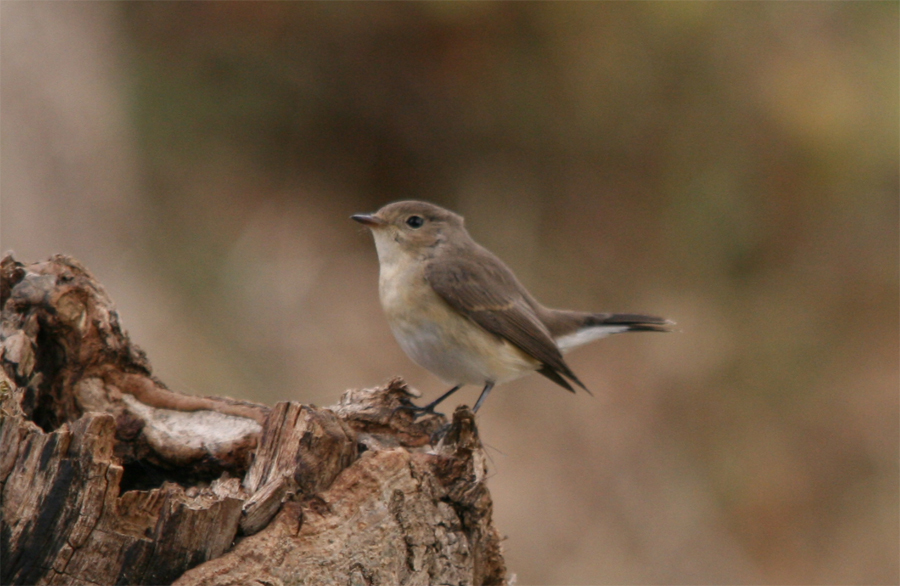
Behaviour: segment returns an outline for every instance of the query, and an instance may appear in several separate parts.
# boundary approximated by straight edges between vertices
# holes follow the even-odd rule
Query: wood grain
[[[463,406],[448,425],[441,415],[415,419],[402,409],[415,396],[399,378],[377,388],[349,390],[329,409],[285,401],[273,407],[219,397],[196,397],[171,390],[153,376],[148,358],[128,338],[102,286],[74,259],[58,255],[45,262],[24,265],[7,256],[0,263],[0,558],[0,581],[4,584],[469,584],[505,584],[507,579],[498,534],[492,523],[485,460],[471,411]]]

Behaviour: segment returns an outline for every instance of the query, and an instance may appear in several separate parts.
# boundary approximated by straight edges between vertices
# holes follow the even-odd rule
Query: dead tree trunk
[[[345,392],[337,405],[323,409],[287,401],[271,407],[219,397],[196,397],[174,392],[152,376],[148,358],[128,339],[104,290],[76,260],[61,256],[25,267],[8,255],[0,264],[0,494],[0,584],[504,584],[507,576],[497,533],[491,522],[492,503],[485,482],[485,459],[470,409],[458,408],[448,429],[430,450],[432,435],[446,423],[441,416],[429,416],[414,422],[408,412],[396,408],[409,402],[412,394],[399,378],[384,387]]]

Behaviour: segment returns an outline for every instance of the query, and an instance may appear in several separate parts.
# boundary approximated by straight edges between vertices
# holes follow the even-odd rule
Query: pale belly
[[[406,274],[409,280],[397,279],[380,284],[382,305],[391,328],[399,344],[411,359],[449,384],[484,384],[489,381],[503,383],[531,373],[539,367],[538,362],[507,341],[491,334],[470,320],[461,316],[441,299],[421,277]]]

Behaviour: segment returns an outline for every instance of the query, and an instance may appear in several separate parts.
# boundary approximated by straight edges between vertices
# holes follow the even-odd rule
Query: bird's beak
[[[351,216],[351,220],[352,219],[371,228],[381,227],[387,224],[387,222],[379,217],[374,215],[366,214],[358,214]]]

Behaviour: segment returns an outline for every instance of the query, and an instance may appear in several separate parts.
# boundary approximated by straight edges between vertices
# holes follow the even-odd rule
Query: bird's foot
[[[397,413],[401,411],[407,411],[412,412],[414,420],[429,414],[441,416],[446,416],[442,413],[434,411],[436,405],[432,403],[425,406],[419,406],[412,404],[401,405],[401,406],[394,408],[391,414],[392,418]]]

